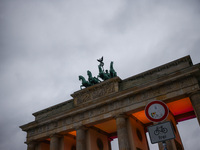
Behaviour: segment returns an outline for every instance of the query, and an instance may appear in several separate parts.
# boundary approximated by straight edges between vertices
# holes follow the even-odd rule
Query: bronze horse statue
[[[88,77],[88,81],[93,85],[99,83],[100,81],[98,78],[94,77],[92,77],[92,74],[88,69],[87,73]]]
[[[90,82],[86,81],[84,77],[80,75],[79,78],[79,80],[82,80],[82,86],[81,84],[80,89],[82,89],[82,87],[88,87],[92,85]]]
[[[110,66],[110,77],[112,78],[117,76],[117,72],[114,70],[113,65],[113,61],[111,61]]]

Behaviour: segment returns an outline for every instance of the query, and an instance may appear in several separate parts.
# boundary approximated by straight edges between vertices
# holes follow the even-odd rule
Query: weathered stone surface
[[[91,87],[86,88],[82,90],[76,92],[71,95],[74,99],[74,102],[75,106],[91,101],[96,101],[94,100],[102,97],[107,96],[116,92],[118,92],[118,83],[121,79],[119,77],[115,77],[103,82],[98,84]]]
[[[27,142],[27,147],[28,145],[27,150],[35,150],[36,144],[36,142],[29,142],[28,144]]]
[[[35,117],[35,121],[32,122],[25,125],[21,126],[22,130],[27,132],[27,142],[49,137],[53,134],[58,133],[71,131],[76,129],[81,126],[88,125],[92,125],[100,121],[107,120],[113,118],[118,114],[130,114],[139,110],[143,110],[145,106],[149,101],[154,100],[171,101],[175,99],[187,97],[199,89],[200,69],[199,65],[193,65],[189,56],[185,57],[167,64],[124,80],[122,80],[118,77],[107,80],[101,83],[84,89],[76,92],[72,94],[73,99],[37,112],[33,114]],[[199,112],[199,106],[196,105],[195,111],[198,119],[200,115]],[[190,98],[194,100],[193,104],[196,104],[199,96],[195,96],[198,98]]]
[[[118,115],[116,118],[117,132],[119,145],[119,149],[122,150],[131,150],[130,144],[128,139],[129,139],[128,135],[128,131],[127,126],[126,116],[122,115]]]
[[[62,103],[48,108],[32,114],[35,116],[35,120],[37,120],[50,117],[63,112],[67,110],[69,110],[73,108],[74,108],[74,102],[73,100],[69,100],[67,101]]]
[[[51,136],[50,145],[50,150],[58,150],[59,148],[59,136],[57,135],[53,135]]]
[[[73,129],[78,125],[83,123],[84,124],[90,124],[99,120],[102,120],[107,119],[113,117],[116,113],[120,113],[135,112],[133,111],[139,108],[144,108],[147,102],[147,101],[157,99],[165,101],[165,100],[173,98],[173,97],[184,96],[185,93],[189,93],[191,91],[199,88],[195,79],[195,78],[191,77],[180,81],[172,82],[170,85],[170,89],[168,84],[161,86],[158,88],[149,88],[146,92],[142,92],[136,91],[138,92],[131,91],[128,96],[123,94],[116,95],[118,96],[117,97],[108,99],[103,101],[98,102],[100,103],[91,104],[90,106],[79,109],[75,111],[71,111],[65,114],[59,118],[59,116],[52,117],[50,121],[51,122],[46,121],[43,125],[41,121],[41,124],[33,125],[33,128],[28,131],[28,137],[35,139],[36,139],[40,136],[41,136],[46,132],[50,133],[54,131],[55,130],[60,132],[64,129],[62,128],[65,127],[65,130],[69,130]],[[53,122],[51,121],[54,120]]]
[[[191,94],[190,97],[192,103],[194,108],[195,113],[198,119],[199,124],[200,126],[200,91],[196,91],[196,92]]]
[[[76,131],[77,133],[76,140],[76,146],[78,150],[86,150],[86,133],[85,129],[80,127],[80,129],[79,127]]]
[[[169,75],[173,73],[189,67],[192,66],[192,62],[190,56],[186,56],[186,57],[181,58],[177,60],[170,62],[159,67],[157,67],[153,69],[147,71],[132,77],[128,78],[124,80],[123,81],[120,86],[120,90],[124,90],[129,88],[139,86],[137,85],[145,84],[147,82],[151,82],[152,80],[156,80],[160,78],[161,77]]]

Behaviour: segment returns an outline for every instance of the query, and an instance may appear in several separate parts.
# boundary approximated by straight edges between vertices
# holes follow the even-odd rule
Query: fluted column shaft
[[[31,142],[27,144],[28,146],[27,145],[27,150],[35,150],[36,144],[35,142]]]
[[[131,150],[130,146],[128,133],[126,120],[126,116],[122,115],[120,115],[116,117],[117,133],[118,138],[119,150]]]
[[[86,132],[84,128],[78,128],[76,131],[76,149],[79,150],[86,150]]]
[[[53,135],[51,136],[50,145],[50,150],[59,150],[59,137],[57,135]]]
[[[198,91],[190,95],[190,99],[192,103],[195,113],[196,116],[200,126],[200,91]]]

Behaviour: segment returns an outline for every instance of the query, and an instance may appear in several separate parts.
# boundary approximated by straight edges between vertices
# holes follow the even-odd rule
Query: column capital
[[[200,102],[200,90],[196,90],[198,91],[195,91],[189,94],[190,99],[193,105],[199,104]]]
[[[83,125],[82,125],[83,126],[79,126],[75,127],[75,129],[76,131],[80,129],[84,130],[84,131],[89,129],[85,126]]]
[[[54,133],[56,134],[52,134],[49,136],[50,138],[55,137],[59,138],[63,136],[60,134]]]
[[[189,97],[194,96],[192,95],[200,94],[200,89],[196,90],[188,94]]]
[[[24,143],[28,144],[26,145],[31,144],[36,144],[38,142],[34,141],[28,141]]]
[[[121,114],[116,114],[114,117],[115,119],[120,118],[128,118],[129,116],[128,115],[124,113],[119,113]]]
[[[190,98],[192,105],[194,109],[195,114],[199,123],[200,126],[200,90],[198,90],[190,94]]]
[[[31,146],[31,147],[36,145],[38,142],[34,141],[26,141],[28,142],[24,142],[29,146]]]
[[[35,141],[30,141],[26,142],[26,143],[28,147],[27,150],[35,150],[35,149],[37,142]]]

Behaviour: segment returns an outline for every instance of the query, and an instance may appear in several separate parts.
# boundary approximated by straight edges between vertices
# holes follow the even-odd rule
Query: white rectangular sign
[[[172,139],[176,138],[175,137],[172,125],[170,121],[166,121],[168,122],[161,123],[151,126],[148,127],[148,130],[150,138],[152,144],[168,140]]]

